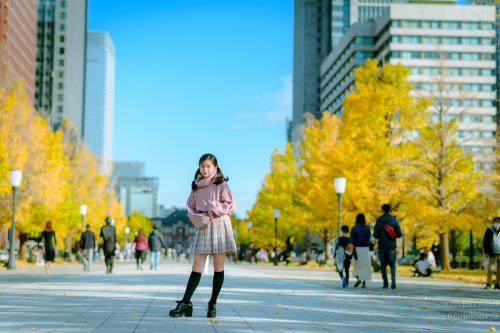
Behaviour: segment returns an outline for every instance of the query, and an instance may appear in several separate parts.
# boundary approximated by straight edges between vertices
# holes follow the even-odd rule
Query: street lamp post
[[[128,237],[130,230],[130,229],[127,224],[124,229],[125,234],[125,238],[124,243],[125,253],[126,261],[130,260],[129,259],[130,253],[130,249],[128,247]]]
[[[252,227],[252,223],[251,221],[247,221],[248,237],[248,242],[250,245],[250,231]]]
[[[83,204],[79,206],[79,210],[81,217],[81,223],[82,235],[84,231],[84,218],[87,212],[87,205],[85,204]]]
[[[275,255],[274,260],[274,266],[277,266],[278,262],[277,249],[277,224],[280,213],[280,209],[279,208],[275,208],[274,210],[273,208],[273,216],[275,220],[275,242],[274,251]]]
[[[10,232],[10,247],[9,256],[8,269],[13,271],[16,267],[15,258],[15,219],[16,205],[17,191],[22,179],[22,170],[11,170],[9,173],[9,180],[13,190],[13,209],[12,224]]]
[[[334,182],[335,192],[337,193],[338,197],[338,207],[339,211],[338,216],[338,236],[337,240],[341,235],[341,207],[342,195],[345,191],[346,185],[346,178],[344,177],[336,177],[338,178],[334,178]]]

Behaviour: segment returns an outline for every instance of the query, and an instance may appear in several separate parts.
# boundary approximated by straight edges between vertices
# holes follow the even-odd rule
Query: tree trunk
[[[328,229],[326,228],[324,228],[324,232],[323,236],[324,246],[325,259],[326,261],[329,260],[328,245]]]
[[[19,235],[20,245],[19,243],[19,248],[18,259],[26,259],[26,244],[29,239],[29,237],[30,235],[26,233],[20,233]]]
[[[446,271],[450,270],[451,269],[450,262],[450,257],[448,236],[448,232],[444,232],[439,234],[440,238],[441,251],[442,263],[442,269]]]

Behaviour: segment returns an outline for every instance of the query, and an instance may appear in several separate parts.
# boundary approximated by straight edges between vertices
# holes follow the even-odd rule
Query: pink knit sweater
[[[236,210],[236,205],[233,197],[227,182],[217,185],[212,182],[216,172],[204,179],[201,174],[195,182],[197,186],[197,190],[191,193],[188,199],[187,204],[188,215],[194,226],[200,229],[204,228],[210,223],[209,219],[208,212],[212,212],[215,217],[225,215],[229,215]]]

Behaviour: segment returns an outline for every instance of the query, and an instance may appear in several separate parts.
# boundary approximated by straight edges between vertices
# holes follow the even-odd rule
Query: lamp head
[[[342,194],[345,192],[346,184],[346,177],[335,177],[334,180],[335,192],[338,194]]]
[[[279,208],[275,208],[274,210],[273,208],[273,215],[275,219],[278,219],[280,214],[280,210]]]
[[[80,215],[84,215],[82,216],[86,215],[87,211],[87,205],[85,204],[81,204],[83,205],[80,205],[79,209]]]
[[[10,170],[9,173],[9,180],[12,187],[19,187],[22,179],[22,171],[20,170]]]
[[[251,221],[247,221],[247,228],[250,229],[252,228],[252,222]]]

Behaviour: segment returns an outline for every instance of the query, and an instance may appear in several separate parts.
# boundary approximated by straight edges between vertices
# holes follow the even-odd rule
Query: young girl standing
[[[226,255],[236,253],[236,247],[231,222],[229,216],[236,208],[232,194],[227,184],[228,178],[225,178],[221,170],[218,166],[216,157],[211,154],[204,154],[199,161],[199,166],[192,183],[192,191],[188,199],[187,205],[188,215],[194,225],[198,229],[193,243],[192,250],[194,261],[184,296],[175,309],[170,311],[169,315],[173,317],[192,316],[193,307],[190,300],[199,283],[208,254],[213,254],[214,275],[212,295],[208,304],[207,317],[216,317],[216,301],[223,284],[224,276],[224,262]]]

